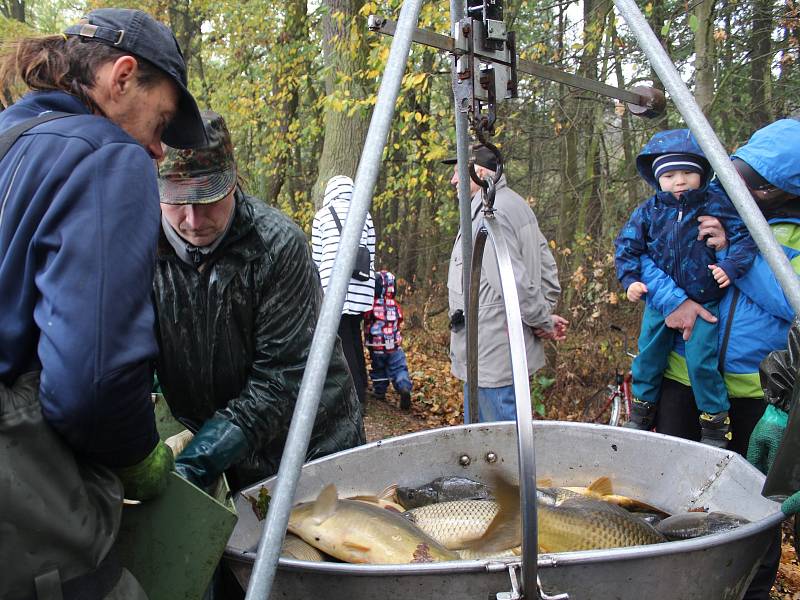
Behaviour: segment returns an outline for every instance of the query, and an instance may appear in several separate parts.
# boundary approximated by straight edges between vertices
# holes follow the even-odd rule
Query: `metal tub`
[[[615,492],[637,498],[673,514],[695,508],[733,512],[754,522],[730,532],[684,541],[632,548],[538,555],[539,577],[547,594],[568,593],[571,600],[694,599],[740,599],[783,517],[778,504],[759,496],[765,477],[737,454],[664,435],[584,423],[534,422],[534,432],[537,479],[549,478],[553,485],[585,486],[603,474],[611,477]],[[384,440],[305,464],[297,489],[296,502],[312,500],[327,483],[335,483],[341,496],[376,493],[389,484],[419,485],[441,476],[460,475],[486,482],[498,470],[515,479],[518,472],[516,434],[514,423],[491,423],[432,430]],[[337,563],[311,563],[281,558],[271,598],[325,598],[329,600],[384,597],[394,600],[417,600],[424,598],[485,599],[510,590],[509,563],[496,560],[463,561],[414,565],[357,565]],[[246,499],[238,495],[236,501],[239,519],[224,556],[244,586],[248,582],[262,528]],[[242,492],[256,497],[259,487],[273,488],[275,477]]]

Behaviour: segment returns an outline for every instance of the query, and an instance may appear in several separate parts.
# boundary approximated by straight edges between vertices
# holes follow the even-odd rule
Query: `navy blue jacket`
[[[83,103],[63,92],[32,92],[0,114],[0,132],[50,109],[76,115],[42,124],[22,136],[0,162],[0,381],[9,386],[26,371],[41,369],[40,400],[44,417],[79,456],[112,467],[128,466],[145,458],[158,442],[150,393],[153,362],[157,353],[151,292],[160,219],[159,201],[154,164],[145,149],[119,127],[105,118],[91,115]]]
[[[713,172],[702,151],[688,129],[664,131],[656,134],[637,157],[637,168],[641,176],[656,190],[656,194],[637,207],[615,241],[615,260],[618,278],[626,290],[635,281],[642,281],[640,257],[647,255],[684,290],[691,300],[702,303],[720,299],[724,294],[714,279],[708,265],[717,264],[733,282],[745,274],[758,254],[755,245],[729,198],[716,188],[707,186]],[[668,153],[692,154],[700,157],[707,171],[700,188],[683,193],[679,200],[670,192],[661,191],[653,173],[652,165],[654,157]],[[713,249],[707,246],[704,240],[698,240],[698,217],[704,215],[717,217],[725,229],[730,245],[726,257],[718,260]]]

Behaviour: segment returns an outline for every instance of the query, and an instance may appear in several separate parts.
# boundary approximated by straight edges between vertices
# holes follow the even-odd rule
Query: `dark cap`
[[[209,204],[220,200],[225,197],[234,189],[237,179],[232,141],[224,120],[219,114],[211,111],[203,111],[202,116],[208,141],[204,147],[189,149],[178,149],[167,147],[164,158],[158,163],[158,183],[161,202],[167,204]]]
[[[178,42],[170,29],[141,10],[106,8],[92,11],[78,23],[67,28],[65,34],[94,40],[147,60],[174,80],[179,90],[178,111],[162,135],[162,140],[171,147],[188,148],[202,145],[206,140],[198,107],[187,87],[186,66]]]
[[[493,152],[484,145],[480,144],[472,146],[471,151],[471,158],[473,158],[476,165],[489,169],[491,171],[497,171],[497,159]],[[440,161],[444,164],[457,164],[457,157],[453,157]]]

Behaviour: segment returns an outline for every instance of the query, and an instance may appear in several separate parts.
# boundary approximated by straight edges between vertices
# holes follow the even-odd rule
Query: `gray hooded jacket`
[[[502,176],[498,182],[494,207],[496,219],[506,239],[516,280],[524,331],[529,375],[545,365],[543,344],[533,333],[533,328],[552,329],[551,314],[561,293],[555,261],[531,208],[522,197],[507,186],[506,177]],[[491,243],[487,243],[482,267],[479,291],[478,383],[480,387],[501,387],[513,384],[507,323],[501,290],[499,270]],[[462,288],[463,258],[461,248],[461,234],[459,230],[451,256],[448,275],[449,306],[451,315],[457,310],[464,309],[465,299]],[[451,370],[454,376],[463,381],[467,380],[466,339],[466,327],[451,333]],[[483,223],[481,191],[471,199],[473,238]]]

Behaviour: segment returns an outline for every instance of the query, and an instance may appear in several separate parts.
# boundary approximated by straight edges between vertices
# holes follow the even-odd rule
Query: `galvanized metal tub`
[[[778,504],[760,496],[764,476],[737,454],[669,436],[591,424],[556,422],[534,422],[537,479],[550,479],[553,485],[584,486],[603,474],[611,477],[615,492],[637,498],[673,514],[700,507],[739,514],[754,522],[733,531],[685,541],[633,548],[538,555],[539,574],[546,593],[568,593],[571,600],[639,600],[643,598],[740,599],[783,517]],[[374,494],[390,484],[419,485],[441,476],[459,475],[485,481],[497,470],[516,479],[518,470],[516,434],[514,423],[491,423],[432,430],[384,440],[305,464],[298,485],[296,502],[312,500],[327,483],[335,483],[341,495]],[[325,598],[329,600],[383,597],[402,600],[439,597],[482,600],[511,589],[507,563],[496,560],[464,561],[415,565],[358,565],[335,563],[311,563],[281,558],[271,598]],[[262,528],[248,501],[239,494],[235,500],[240,518],[224,554],[243,586],[248,582]],[[242,491],[256,497],[259,487],[273,488],[275,477]]]

